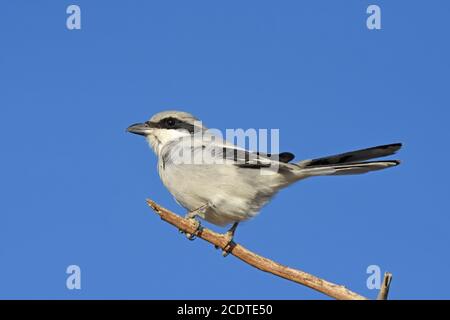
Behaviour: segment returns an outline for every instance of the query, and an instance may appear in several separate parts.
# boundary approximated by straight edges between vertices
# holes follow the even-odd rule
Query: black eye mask
[[[168,118],[161,119],[160,121],[156,123],[150,122],[146,123],[151,127],[153,127],[161,129],[171,129],[175,130],[182,129],[186,130],[190,133],[194,133],[195,126],[192,124],[183,121],[172,117],[168,117]]]

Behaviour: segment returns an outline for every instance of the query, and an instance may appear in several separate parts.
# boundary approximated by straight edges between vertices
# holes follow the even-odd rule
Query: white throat
[[[179,138],[190,136],[189,132],[185,130],[175,130],[161,129],[157,129],[145,137],[149,145],[158,156],[159,156],[162,148],[168,143],[174,140],[181,139]]]

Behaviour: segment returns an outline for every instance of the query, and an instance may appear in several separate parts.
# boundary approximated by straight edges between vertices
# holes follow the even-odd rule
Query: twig
[[[377,297],[377,300],[387,300],[388,295],[390,286],[392,279],[392,274],[388,272],[387,271],[384,275],[383,283],[382,284],[379,293]]]
[[[147,204],[159,215],[161,219],[165,221],[186,233],[193,234],[202,239],[224,250],[228,250],[231,254],[248,264],[258,269],[311,288],[333,298],[340,300],[366,300],[368,299],[349,290],[343,286],[332,283],[305,272],[288,267],[254,253],[242,246],[234,243],[229,248],[229,238],[222,234],[217,233],[205,228],[197,231],[197,226],[195,222],[184,218],[160,206],[152,200],[147,199]],[[383,295],[387,297],[387,291],[389,287],[389,282],[385,288]]]

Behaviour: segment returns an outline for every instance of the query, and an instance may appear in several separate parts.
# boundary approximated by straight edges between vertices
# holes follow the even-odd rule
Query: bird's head
[[[206,129],[199,120],[189,113],[180,111],[164,111],[154,115],[147,121],[143,123],[137,123],[132,125],[127,128],[127,131],[135,134],[144,136],[152,147],[156,154],[158,154],[164,145],[174,140],[184,137],[191,136],[196,132],[206,130]]]

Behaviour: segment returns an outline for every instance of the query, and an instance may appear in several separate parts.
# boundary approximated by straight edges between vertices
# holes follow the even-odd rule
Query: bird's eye
[[[169,127],[173,127],[175,125],[176,121],[174,119],[170,118],[168,119],[166,119],[166,125]]]

